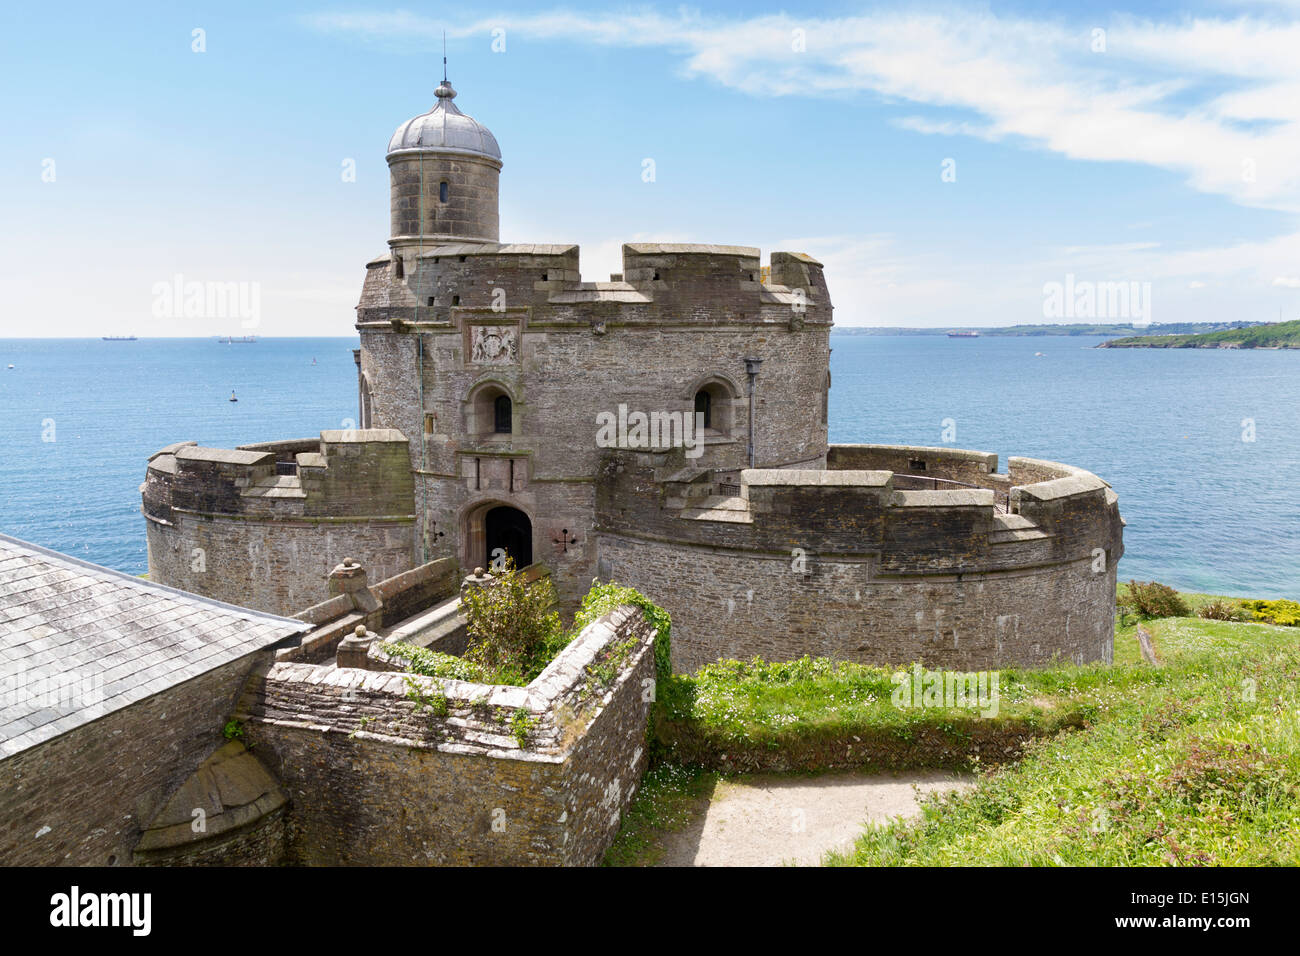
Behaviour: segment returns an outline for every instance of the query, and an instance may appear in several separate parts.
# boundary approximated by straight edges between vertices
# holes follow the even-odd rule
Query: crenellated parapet
[[[1113,490],[1084,469],[1027,458],[1011,458],[1007,475],[997,473],[997,456],[981,452],[904,446],[830,446],[827,469],[744,469],[734,472],[674,470],[672,455],[615,453],[606,458],[597,500],[602,575],[648,589],[674,587],[675,666],[689,669],[720,656],[763,656],[780,660],[815,652],[881,664],[923,660],[928,664],[978,667],[1045,663],[1053,659],[1109,660],[1111,652],[1115,565],[1122,553],[1122,522]],[[906,464],[909,472],[844,466]]]
[[[702,244],[632,243],[623,246],[623,270],[605,282],[582,281],[577,245],[476,243],[405,245],[369,262],[358,311],[358,327],[454,325],[458,315],[486,311],[502,316],[510,310],[527,310],[530,324],[581,324],[607,327],[612,323],[657,323],[671,325],[747,323],[830,324],[830,301],[821,263],[803,253],[773,252],[765,278],[759,248]]]
[[[150,458],[141,492],[149,546],[150,575],[153,580],[215,598],[281,614],[292,614],[325,598],[328,570],[348,557],[356,558],[386,577],[412,566],[414,495],[407,439],[392,428],[323,431],[318,439],[302,439],[245,446],[235,449],[213,449],[185,441],[168,446]]]

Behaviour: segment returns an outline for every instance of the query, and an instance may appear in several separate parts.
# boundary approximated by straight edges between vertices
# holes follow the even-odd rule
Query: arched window
[[[440,202],[444,203],[448,202],[449,186],[447,181],[441,181],[439,185],[439,198]]]
[[[704,428],[709,429],[713,428],[712,415],[712,395],[706,390],[699,390],[695,396],[695,412],[697,416],[703,414],[703,424]]]
[[[717,373],[700,377],[685,390],[685,396],[693,396],[693,426],[700,425],[709,439],[724,438],[733,438],[735,433],[739,391],[730,379]]]
[[[494,399],[494,426],[493,430],[495,433],[508,434],[512,433],[512,403],[509,395],[501,394]]]

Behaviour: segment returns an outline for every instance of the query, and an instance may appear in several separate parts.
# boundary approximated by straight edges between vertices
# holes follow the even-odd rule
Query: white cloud
[[[1197,190],[1228,196],[1241,203],[1300,212],[1300,36],[1300,24],[1241,16],[1231,19],[1185,19],[1163,24],[1117,16],[1107,23],[1107,52],[1091,53],[1092,20],[1072,25],[977,12],[883,12],[834,19],[779,14],[733,19],[689,11],[591,14],[558,11],[504,16],[452,24],[400,10],[389,13],[317,13],[304,18],[312,28],[370,39],[430,38],[486,35],[496,27],[538,38],[627,47],[662,47],[679,55],[685,76],[704,76],[745,93],[762,96],[866,93],[934,108],[977,113],[981,120],[908,117],[898,125],[928,134],[969,135],[990,139],[1017,137],[1077,160],[1136,162],[1178,172]],[[803,30],[807,52],[794,52],[794,30]]]
[[[887,11],[832,19],[781,14],[737,18],[696,12],[576,13],[559,10],[446,23],[448,37],[486,36],[496,27],[531,38],[619,47],[660,48],[677,57],[680,71],[755,96],[868,96],[917,108],[893,124],[916,133],[1020,142],[1076,160],[1136,163],[1178,173],[1192,189],[1255,207],[1300,213],[1300,24],[1268,13],[1152,21],[1117,14],[1071,22],[946,8],[941,12]],[[1221,291],[1239,314],[1274,310],[1275,288],[1300,288],[1289,276],[1300,257],[1300,232],[1268,239],[1187,250],[1152,241],[1047,249],[1032,262],[955,261],[908,250],[892,236],[825,236],[762,244],[764,249],[799,248],[825,261],[840,324],[999,324],[1034,320],[1043,282],[1072,272],[1085,279],[1150,281],[1172,306],[1201,313],[1165,311],[1165,318],[1218,318],[1224,305],[1201,300]],[[401,10],[388,13],[318,13],[305,19],[315,29],[392,42],[439,39],[444,22]],[[583,272],[598,279],[619,268],[619,242],[597,235],[584,244]],[[1106,53],[1091,52],[1092,29],[1107,30]],[[804,30],[806,52],[793,51],[794,30]]]

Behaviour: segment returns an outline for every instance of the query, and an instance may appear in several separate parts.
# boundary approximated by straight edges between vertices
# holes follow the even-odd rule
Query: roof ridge
[[[29,552],[59,565],[82,569],[86,572],[130,585],[136,589],[166,595],[182,603],[212,608],[231,613],[242,618],[293,626],[298,631],[308,630],[311,626],[302,621],[228,603],[158,583],[56,551],[0,532],[0,545],[7,545],[16,550]]]

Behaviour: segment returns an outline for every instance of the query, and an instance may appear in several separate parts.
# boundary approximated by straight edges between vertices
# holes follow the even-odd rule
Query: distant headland
[[[1099,348],[1175,348],[1238,349],[1289,349],[1300,348],[1300,320],[1272,323],[1199,334],[1152,334],[1113,339],[1099,344]]]

